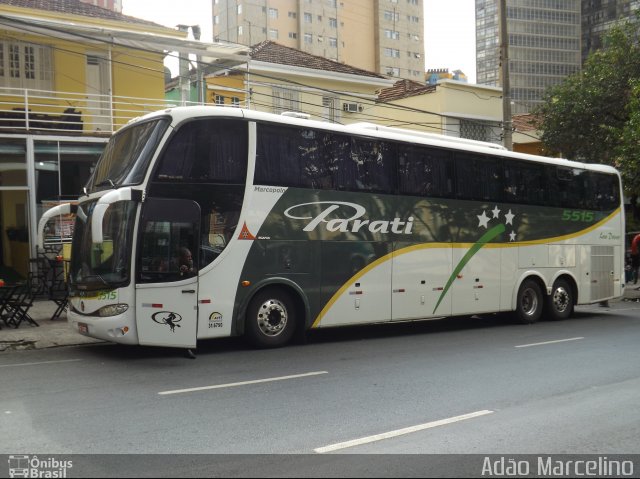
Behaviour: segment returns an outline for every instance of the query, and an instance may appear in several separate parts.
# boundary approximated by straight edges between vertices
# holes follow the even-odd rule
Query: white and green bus
[[[63,205],[47,212],[40,225],[59,213],[76,210],[70,267],[70,324],[82,334],[119,343],[194,348],[199,339],[244,335],[261,348],[280,346],[310,329],[512,311],[522,323],[569,317],[576,304],[595,303],[622,296],[624,285],[624,222],[620,176],[614,168],[509,152],[498,145],[366,124],[344,126],[301,118],[223,107],[189,107],[163,110],[135,120],[112,136],[77,206]],[[193,274],[183,272],[174,258],[185,248],[193,255]]]

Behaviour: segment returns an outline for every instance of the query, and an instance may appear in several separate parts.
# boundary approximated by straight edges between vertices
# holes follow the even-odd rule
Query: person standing
[[[633,238],[631,245],[631,257],[632,277],[635,285],[638,281],[638,276],[640,265],[640,233]]]

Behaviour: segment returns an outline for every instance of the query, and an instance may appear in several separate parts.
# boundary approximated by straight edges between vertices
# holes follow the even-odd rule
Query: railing
[[[0,87],[0,133],[37,131],[61,134],[112,134],[131,119],[153,111],[179,105],[177,102],[163,99],[53,91]]]

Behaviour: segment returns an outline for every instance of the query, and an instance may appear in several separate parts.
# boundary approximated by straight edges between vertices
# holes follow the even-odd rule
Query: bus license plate
[[[78,329],[79,333],[84,334],[88,334],[88,325],[84,323],[78,323]]]

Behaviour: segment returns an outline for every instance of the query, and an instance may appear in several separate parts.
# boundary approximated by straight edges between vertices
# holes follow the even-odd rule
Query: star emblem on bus
[[[478,219],[478,229],[483,228],[487,230],[470,248],[455,267],[444,288],[437,302],[433,311],[434,314],[456,278],[471,259],[477,252],[500,235],[506,232],[506,226],[510,224],[513,228],[513,222],[516,216],[510,208],[504,216],[504,224],[500,218],[501,211],[496,204],[492,210],[488,210],[492,213],[492,217],[487,216],[487,211],[483,209],[481,215],[475,215]],[[513,229],[508,234],[510,242],[515,242],[517,235]],[[497,219],[499,223],[491,227],[490,222]]]
[[[479,221],[478,228],[482,227],[488,230],[489,226],[489,222],[494,219],[499,219],[501,211],[496,204],[493,210],[490,210],[493,216],[490,218],[487,214],[486,210],[483,210],[481,215],[476,215]],[[505,221],[504,226],[509,225],[513,226],[513,221],[516,215],[512,213],[510,208],[507,213],[504,214]],[[514,242],[517,235],[513,229],[509,234],[509,241]],[[491,238],[489,241],[494,238]]]

